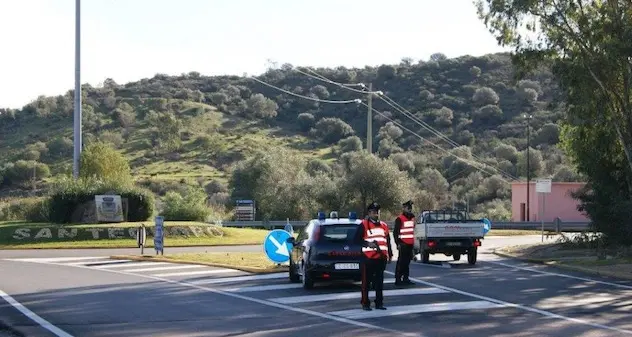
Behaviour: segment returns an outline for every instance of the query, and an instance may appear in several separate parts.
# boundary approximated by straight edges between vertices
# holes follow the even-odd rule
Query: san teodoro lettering
[[[99,228],[74,228],[52,227],[26,227],[16,229],[11,237],[16,240],[35,240],[58,239],[83,239],[88,240],[92,239],[96,240],[103,239],[136,239],[138,228],[136,227],[125,228],[121,227]],[[173,227],[164,227],[164,233],[165,237],[207,237],[211,236],[220,237],[224,234],[221,228],[214,226],[177,226]],[[154,231],[154,227],[146,227],[146,232],[148,236],[153,236]]]

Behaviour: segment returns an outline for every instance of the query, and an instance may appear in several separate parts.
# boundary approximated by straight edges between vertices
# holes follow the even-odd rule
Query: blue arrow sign
[[[293,236],[290,233],[284,230],[272,230],[266,237],[263,244],[264,250],[267,256],[272,262],[277,263],[283,263],[289,261],[290,255],[292,248],[292,244],[288,243],[287,239]]]
[[[484,234],[487,234],[491,228],[491,221],[489,219],[485,218],[483,218],[482,221],[484,224]]]

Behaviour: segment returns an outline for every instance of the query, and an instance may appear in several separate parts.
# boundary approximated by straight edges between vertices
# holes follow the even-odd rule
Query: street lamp
[[[527,122],[527,147],[526,160],[527,182],[527,190],[526,211],[526,222],[530,221],[530,121],[533,117],[529,114],[523,114],[523,116]]]

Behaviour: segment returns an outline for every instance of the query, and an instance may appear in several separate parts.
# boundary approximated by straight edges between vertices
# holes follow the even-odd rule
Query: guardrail
[[[286,221],[222,221],[212,223],[218,225],[225,227],[250,228],[283,229],[288,222]],[[544,227],[545,231],[564,232],[579,232],[589,230],[589,222],[559,221],[554,221],[552,222],[545,222]],[[496,222],[492,221],[492,229],[530,230],[539,230],[543,227],[541,222]],[[308,221],[288,221],[294,229],[295,229],[307,226]],[[390,228],[394,228],[394,221],[386,221]]]

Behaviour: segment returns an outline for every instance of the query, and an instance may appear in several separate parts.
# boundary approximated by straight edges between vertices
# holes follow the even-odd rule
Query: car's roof
[[[347,218],[329,218],[323,220],[315,219],[311,220],[312,223],[320,225],[338,225],[353,224],[360,225],[363,221],[359,219],[352,220]]]

